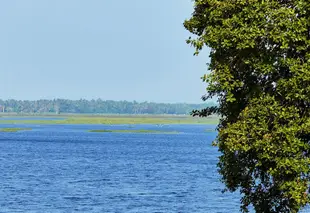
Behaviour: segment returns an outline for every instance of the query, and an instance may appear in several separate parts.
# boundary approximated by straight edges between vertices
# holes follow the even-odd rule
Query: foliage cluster
[[[193,16],[184,22],[185,28],[196,36],[186,41],[195,47],[197,55],[205,45],[211,48],[209,69],[209,73],[201,78],[208,83],[207,89],[209,93],[203,98],[218,97],[219,106],[209,107],[203,110],[197,110],[192,113],[198,116],[207,116],[213,113],[218,113],[221,117],[218,129],[219,133],[216,142],[222,155],[219,160],[219,171],[228,190],[233,191],[240,189],[242,194],[242,211],[247,212],[249,205],[253,205],[256,212],[297,212],[309,202],[310,124],[310,0],[195,0]]]

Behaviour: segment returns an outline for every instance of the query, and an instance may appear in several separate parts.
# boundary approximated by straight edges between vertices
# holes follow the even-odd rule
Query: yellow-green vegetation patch
[[[1,127],[0,132],[13,132],[24,131],[28,131],[33,129],[29,128],[2,128]]]
[[[89,132],[100,133],[139,133],[156,134],[177,134],[180,132],[174,131],[167,131],[151,130],[143,130],[145,129],[135,130],[106,130],[102,129],[104,130],[89,130]]]
[[[156,116],[140,115],[122,116],[124,115],[117,116],[113,116],[67,116],[66,119],[60,120],[38,120],[40,119],[32,120],[30,118],[26,120],[18,120],[13,118],[15,117],[10,117],[10,119],[4,120],[0,120],[0,123],[5,124],[103,124],[107,125],[126,124],[132,125],[137,124],[217,124],[219,120],[217,117],[205,118],[194,118],[190,116]]]

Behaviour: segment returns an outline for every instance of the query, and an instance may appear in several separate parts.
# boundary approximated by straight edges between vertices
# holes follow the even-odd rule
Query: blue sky
[[[0,13],[0,99],[7,99],[11,98],[25,100],[62,98],[73,99],[98,99],[140,101],[201,103],[200,97],[205,93],[205,85],[199,78],[207,71],[208,53],[207,49],[197,57],[193,56],[194,49],[187,45],[185,41],[190,35],[182,25],[183,21],[191,15],[193,9],[191,0],[134,0],[128,1],[86,0],[10,0],[1,2]]]

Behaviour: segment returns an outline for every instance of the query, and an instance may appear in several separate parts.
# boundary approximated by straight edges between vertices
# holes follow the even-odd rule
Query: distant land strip
[[[90,100],[86,100],[84,99],[76,100],[59,99],[49,100],[17,100],[11,99],[9,100],[0,100],[0,113],[10,113],[33,114],[68,114],[66,113],[75,114],[146,114],[155,115],[153,114],[183,115],[187,115],[193,110],[197,109],[201,109],[212,106],[216,106],[216,102],[207,102],[200,104],[176,103],[161,103],[147,102],[125,101],[101,100],[102,99]]]
[[[155,124],[159,125],[166,124],[218,124],[219,118],[215,116],[206,118],[200,118],[188,116],[180,116],[176,115],[172,116],[167,115],[163,116],[149,115],[144,116],[142,115],[134,116],[136,115],[131,115],[121,116],[123,115],[115,116],[111,115],[105,116],[100,116],[68,115],[64,117],[58,116],[51,117],[53,116],[16,116],[18,115],[12,116],[7,115],[0,117],[0,124],[103,124],[108,125],[131,124]]]

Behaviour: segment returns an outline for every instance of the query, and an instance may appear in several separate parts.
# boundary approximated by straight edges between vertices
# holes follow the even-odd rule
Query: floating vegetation
[[[213,129],[206,129],[205,132],[215,132],[217,130]]]
[[[145,129],[137,130],[106,130],[102,129],[104,130],[89,130],[89,132],[102,133],[141,133],[158,134],[177,134],[180,132],[174,131],[167,131],[151,130],[143,130]]]
[[[217,117],[213,118],[196,118],[189,116],[175,116],[143,115],[122,115],[118,116],[114,115],[96,116],[85,116],[75,115],[69,116],[69,114],[66,118],[54,120],[46,120],[42,117],[38,116],[34,119],[30,117],[24,116],[23,119],[16,119],[14,116],[8,117],[4,120],[0,119],[0,124],[97,124],[114,125],[118,125],[122,124],[122,125],[151,124],[156,124],[161,127],[168,124],[218,124],[219,119]]]
[[[13,132],[26,131],[33,130],[30,128],[0,128],[0,132]]]

